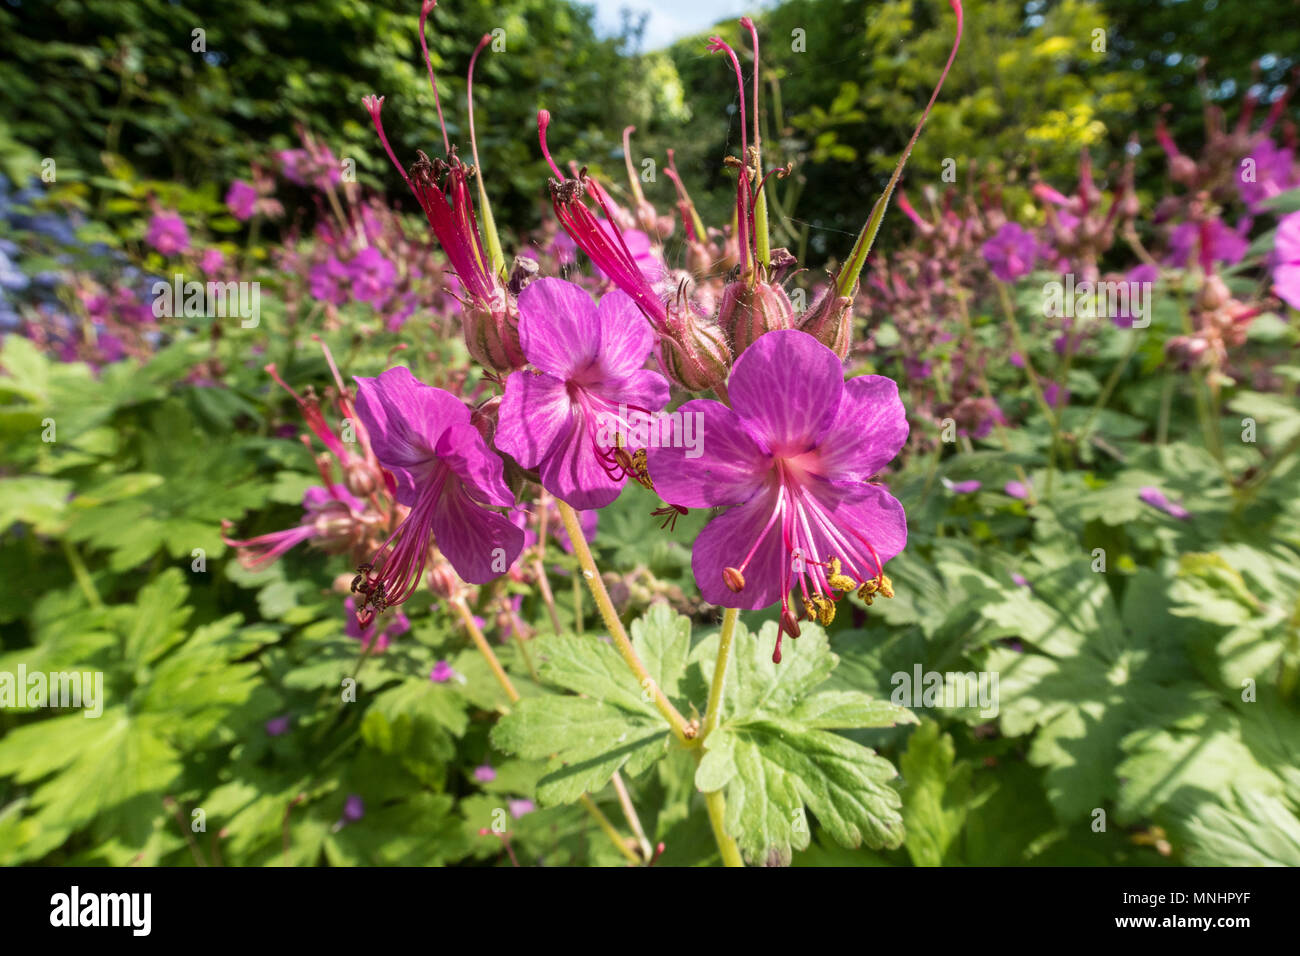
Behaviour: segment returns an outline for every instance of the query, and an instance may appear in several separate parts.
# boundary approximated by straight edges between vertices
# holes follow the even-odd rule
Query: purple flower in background
[[[343,305],[348,299],[353,276],[349,269],[335,257],[331,256],[326,261],[312,266],[308,273],[309,292],[314,299],[334,305]]]
[[[365,810],[363,800],[359,795],[351,794],[346,799],[343,812],[343,819],[348,822],[357,822],[363,818]]]
[[[1070,396],[1069,390],[1062,387],[1057,383],[1053,381],[1048,381],[1043,386],[1043,396],[1045,401],[1050,407],[1055,408],[1068,404]]]
[[[351,277],[353,297],[358,301],[371,303],[378,308],[391,294],[397,278],[396,266],[372,246],[365,249],[354,258],[347,266],[347,273]]]
[[[1300,177],[1297,173],[1293,149],[1280,147],[1270,138],[1265,137],[1256,144],[1247,157],[1255,161],[1253,181],[1245,181],[1240,171],[1236,179],[1240,196],[1251,214],[1261,213],[1263,202],[1300,185]]]
[[[1030,273],[1033,269],[1037,255],[1037,243],[1035,237],[1017,223],[1007,222],[988,240],[983,245],[981,251],[996,277],[1003,282],[1010,282]]]
[[[1170,236],[1166,263],[1179,268],[1187,268],[1194,254],[1199,262],[1207,260],[1217,264],[1234,265],[1243,258],[1249,245],[1246,235],[1251,222],[1246,218],[1240,221],[1236,230],[1231,229],[1221,220],[1216,218],[1204,224],[1192,221],[1182,223],[1174,229]]]
[[[508,802],[508,808],[513,818],[518,819],[527,814],[535,811],[535,805],[531,800],[525,799],[513,799]]]
[[[610,432],[633,428],[627,417],[648,416],[662,409],[669,399],[669,383],[660,373],[643,368],[655,338],[630,297],[619,291],[608,292],[597,306],[580,286],[555,278],[542,278],[529,285],[519,296],[519,333],[523,353],[538,371],[520,370],[508,376],[494,443],[523,467],[539,469],[542,487],[578,510],[601,508],[617,499],[627,475]]]
[[[637,229],[626,229],[621,232],[623,241],[634,263],[649,282],[653,283],[659,281],[665,275],[665,269],[655,250],[652,240],[645,232]],[[599,220],[600,228],[606,233],[611,243],[617,243],[618,231],[608,220]],[[601,278],[609,278],[597,264],[593,263],[594,272]]]
[[[945,479],[945,485],[953,494],[970,494],[979,491],[982,486],[980,481],[976,480],[969,480],[961,482],[953,483]]]
[[[172,256],[182,254],[190,249],[190,239],[188,229],[184,221],[175,211],[163,211],[155,214],[149,221],[145,239],[150,246],[164,256]]]
[[[224,267],[226,263],[225,254],[219,249],[214,247],[203,251],[199,261],[200,269],[207,275],[211,276],[219,273]]]
[[[265,723],[264,727],[265,731],[268,736],[277,737],[286,733],[289,729],[291,722],[291,716],[286,714],[282,716],[270,719]]]
[[[1191,517],[1190,512],[1181,506],[1173,503],[1158,489],[1152,486],[1146,486],[1139,490],[1139,497],[1143,502],[1180,520],[1185,520]]]
[[[1017,572],[1012,572],[1010,576],[1014,584],[1015,584],[1019,587],[1030,588],[1031,586],[1028,580],[1022,575]]]
[[[1149,284],[1153,285],[1159,280],[1159,269],[1157,265],[1144,263],[1130,270],[1125,277],[1125,281],[1129,283],[1130,294],[1117,309],[1113,321],[1117,327],[1126,328],[1132,328],[1134,319],[1128,307],[1135,296],[1136,284],[1140,285]],[[1148,323],[1151,318],[1149,313],[1144,318]]]
[[[455,672],[446,660],[439,660],[430,673],[430,680],[436,683],[445,683],[451,680],[455,676]]]
[[[385,652],[391,641],[410,630],[410,622],[406,615],[399,610],[385,628],[376,635],[374,620],[370,621],[363,627],[357,619],[355,598],[350,597],[345,600],[346,615],[345,632],[348,637],[363,641],[363,649],[370,649],[373,643],[373,652],[380,653]]]
[[[1027,485],[1019,481],[1012,480],[1006,483],[1004,487],[1004,493],[1013,498],[1021,500],[1028,498],[1029,492]]]
[[[1272,258],[1273,292],[1293,308],[1300,309],[1300,212],[1294,212],[1284,217],[1280,222],[1277,230]]]
[[[476,781],[483,783],[491,782],[496,779],[497,773],[491,765],[485,764],[479,766],[474,770],[473,775]]]
[[[251,218],[255,211],[258,198],[258,193],[252,185],[242,180],[235,180],[231,184],[225,196],[225,204],[236,219],[242,222]]]
[[[353,586],[365,597],[357,614],[364,624],[372,614],[407,600],[418,586],[428,558],[432,535],[457,574],[468,583],[483,584],[507,570],[523,547],[523,534],[507,517],[488,508],[513,506],[514,498],[504,481],[502,460],[488,449],[481,434],[470,422],[470,410],[451,393],[420,383],[405,367],[390,368],[377,378],[359,378],[356,408],[380,465],[394,476],[397,500],[411,511],[363,569],[364,579]]]
[[[298,544],[312,540],[331,553],[341,550],[353,541],[359,529],[357,520],[366,507],[340,483],[328,487],[319,486],[308,488],[303,497],[304,514],[299,524],[295,527],[242,540],[229,539],[223,532],[230,526],[224,521],[222,539],[227,545],[237,549],[237,559],[244,568],[256,571],[264,569]]]
[[[728,386],[732,408],[712,400],[693,400],[680,407],[682,422],[692,415],[707,439],[697,457],[687,457],[683,442],[670,439],[648,449],[649,472],[657,491],[669,504],[699,508],[733,506],[707,524],[693,548],[693,572],[705,601],[728,607],[759,609],[781,601],[781,633],[799,636],[797,618],[788,608],[792,588],[804,595],[804,612],[826,625],[834,615],[835,590],[890,594],[882,565],[904,549],[908,535],[903,507],[883,488],[867,481],[895,457],[908,436],[908,424],[895,382],[883,376],[863,375],[844,381],[842,364],[833,351],[801,330],[774,330],[759,337],[735,362]],[[780,661],[780,634],[773,659]]]

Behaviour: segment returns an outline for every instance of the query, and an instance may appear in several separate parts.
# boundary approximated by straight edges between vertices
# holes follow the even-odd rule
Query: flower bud
[[[518,324],[519,316],[516,302],[499,287],[489,300],[475,300],[463,311],[462,324],[466,345],[472,357],[486,368],[505,373],[522,368],[526,363],[519,340]]]
[[[1230,292],[1221,277],[1217,275],[1208,275],[1198,294],[1197,304],[1203,310],[1212,312],[1222,308],[1231,298]]]
[[[658,348],[659,359],[664,372],[671,380],[691,392],[701,392],[717,387],[725,382],[730,368],[732,357],[723,332],[717,325],[696,315],[688,304],[671,312],[662,332]]]
[[[367,498],[378,490],[381,483],[379,477],[370,463],[361,458],[355,458],[348,462],[344,470],[344,483],[349,492],[359,498]]]
[[[816,303],[795,323],[794,327],[809,334],[829,348],[842,360],[847,356],[851,340],[852,328],[852,298],[838,295],[832,283],[818,299]]]
[[[774,330],[792,328],[793,308],[787,295],[781,286],[761,281],[751,286],[743,281],[736,281],[726,285],[718,314],[718,324],[725,335],[734,357],[738,356],[762,334]]]

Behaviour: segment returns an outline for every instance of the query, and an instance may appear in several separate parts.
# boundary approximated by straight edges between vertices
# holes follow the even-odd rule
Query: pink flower
[[[951,492],[955,494],[970,494],[979,491],[981,487],[981,482],[977,480],[971,480],[954,483],[944,481]]]
[[[1139,490],[1139,497],[1143,502],[1180,520],[1186,520],[1191,517],[1190,512],[1181,506],[1173,503],[1157,488],[1149,485]]]
[[[1208,268],[1212,263],[1234,265],[1244,257],[1249,245],[1246,235],[1250,224],[1248,219],[1241,220],[1235,230],[1231,229],[1221,220],[1217,218],[1204,223],[1192,221],[1181,223],[1171,233],[1165,262],[1180,268],[1187,268],[1194,251],[1203,267]]]
[[[737,360],[728,385],[732,408],[711,400],[688,401],[679,410],[683,419],[693,414],[707,437],[700,456],[688,459],[682,442],[666,441],[648,449],[649,472],[659,494],[670,504],[697,508],[730,507],[702,530],[693,549],[693,572],[705,601],[729,607],[758,610],[780,600],[782,632],[798,637],[798,624],[788,605],[792,588],[802,593],[806,613],[827,624],[840,591],[867,588],[866,595],[887,586],[883,564],[903,550],[908,536],[904,508],[884,489],[867,481],[895,458],[908,436],[908,424],[895,382],[883,376],[863,375],[844,381],[842,363],[831,350],[800,330],[775,330],[759,337]],[[779,635],[773,660],[780,661]]]
[[[1007,222],[981,247],[982,254],[997,279],[1006,282],[1011,282],[1030,273],[1033,269],[1037,255],[1037,242],[1032,234],[1016,223]]]
[[[200,269],[208,276],[219,274],[226,264],[225,254],[219,249],[214,247],[206,250],[202,254],[199,261]]]
[[[277,737],[286,733],[290,727],[291,721],[290,715],[285,715],[271,719],[266,722],[264,727],[265,731],[268,736]]]
[[[326,261],[312,266],[308,273],[309,292],[314,299],[334,305],[341,305],[348,301],[353,275],[346,266],[335,257],[331,256]]]
[[[1248,156],[1255,164],[1253,180],[1247,182],[1242,175],[1243,170],[1239,170],[1236,179],[1240,196],[1251,214],[1258,214],[1267,200],[1300,185],[1300,176],[1297,171],[1293,149],[1277,146],[1271,138],[1265,137],[1254,146]]]
[[[258,193],[252,185],[242,180],[235,180],[231,184],[225,196],[225,203],[234,217],[240,221],[246,221],[251,218],[255,211],[258,198]]]
[[[535,811],[535,805],[531,800],[525,799],[513,799],[507,802],[509,810],[513,818],[518,819],[527,814]]]
[[[616,500],[627,475],[610,433],[629,424],[623,416],[633,413],[647,416],[662,409],[669,399],[669,384],[660,374],[643,367],[653,345],[653,334],[628,296],[618,291],[609,292],[597,306],[580,286],[555,278],[542,278],[529,285],[519,297],[520,340],[525,356],[540,371],[517,371],[508,376],[494,443],[525,468],[539,468],[542,486],[575,509],[599,509]]]
[[[171,256],[182,254],[189,250],[190,244],[188,229],[184,221],[175,211],[164,211],[156,214],[150,219],[145,238],[147,243],[162,255]]]
[[[1295,212],[1286,216],[1279,222],[1272,257],[1273,291],[1292,308],[1300,309],[1300,212]]]
[[[1004,486],[1004,492],[1010,497],[1021,500],[1027,499],[1029,495],[1029,490],[1027,485],[1019,481],[1008,481]]]
[[[224,536],[225,522],[221,539],[229,546],[236,548],[239,564],[250,570],[259,571],[273,563],[298,544],[313,540],[330,554],[346,549],[356,538],[361,529],[359,519],[366,508],[342,484],[309,488],[303,495],[304,514],[298,526],[244,540],[235,540]]]
[[[444,683],[449,681],[455,676],[455,672],[446,660],[439,660],[430,673],[430,680],[436,683]]]
[[[494,768],[487,764],[476,767],[473,773],[475,780],[484,783],[490,782],[496,779],[497,774]]]
[[[355,598],[349,596],[345,602],[346,615],[345,632],[348,637],[363,641],[363,649],[371,649],[372,643],[374,652],[382,654],[393,640],[410,630],[410,620],[399,610],[385,628],[376,635],[376,625],[372,619],[363,627],[357,619]]]
[[[363,250],[347,265],[347,272],[351,279],[353,297],[358,301],[371,303],[378,307],[389,298],[395,285],[397,276],[396,267],[372,245]]]
[[[359,387],[356,409],[378,461],[395,479],[397,501],[411,511],[379,549],[370,563],[360,569],[365,578],[353,588],[364,595],[359,619],[406,601],[419,585],[434,535],[439,549],[464,581],[481,585],[507,571],[523,546],[523,533],[507,518],[490,507],[511,508],[515,499],[505,483],[502,459],[491,453],[477,429],[470,422],[469,408],[449,392],[422,384],[405,367],[391,368],[376,378],[356,378]]]

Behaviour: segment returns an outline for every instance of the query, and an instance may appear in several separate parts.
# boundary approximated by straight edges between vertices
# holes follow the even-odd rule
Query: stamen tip
[[[745,579],[743,573],[738,569],[731,567],[725,567],[723,573],[723,577],[725,585],[734,593],[739,593],[745,588]]]

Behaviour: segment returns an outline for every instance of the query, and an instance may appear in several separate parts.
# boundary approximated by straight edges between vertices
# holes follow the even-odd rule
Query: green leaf
[[[940,733],[939,724],[927,719],[909,738],[907,751],[900,757],[899,766],[905,784],[901,792],[903,817],[907,830],[906,849],[915,866],[937,866],[952,862],[952,851],[964,825],[971,793],[971,765],[964,761],[955,763],[955,748],[951,737]]]
[[[637,776],[665,754],[670,736],[667,725],[656,712],[652,718],[641,710],[626,710],[608,702],[586,698],[547,696],[521,700],[494,728],[490,736],[494,747],[526,759],[549,758],[548,771],[538,782],[537,799],[544,805],[573,802],[584,792],[600,790],[624,764],[631,776]]]

